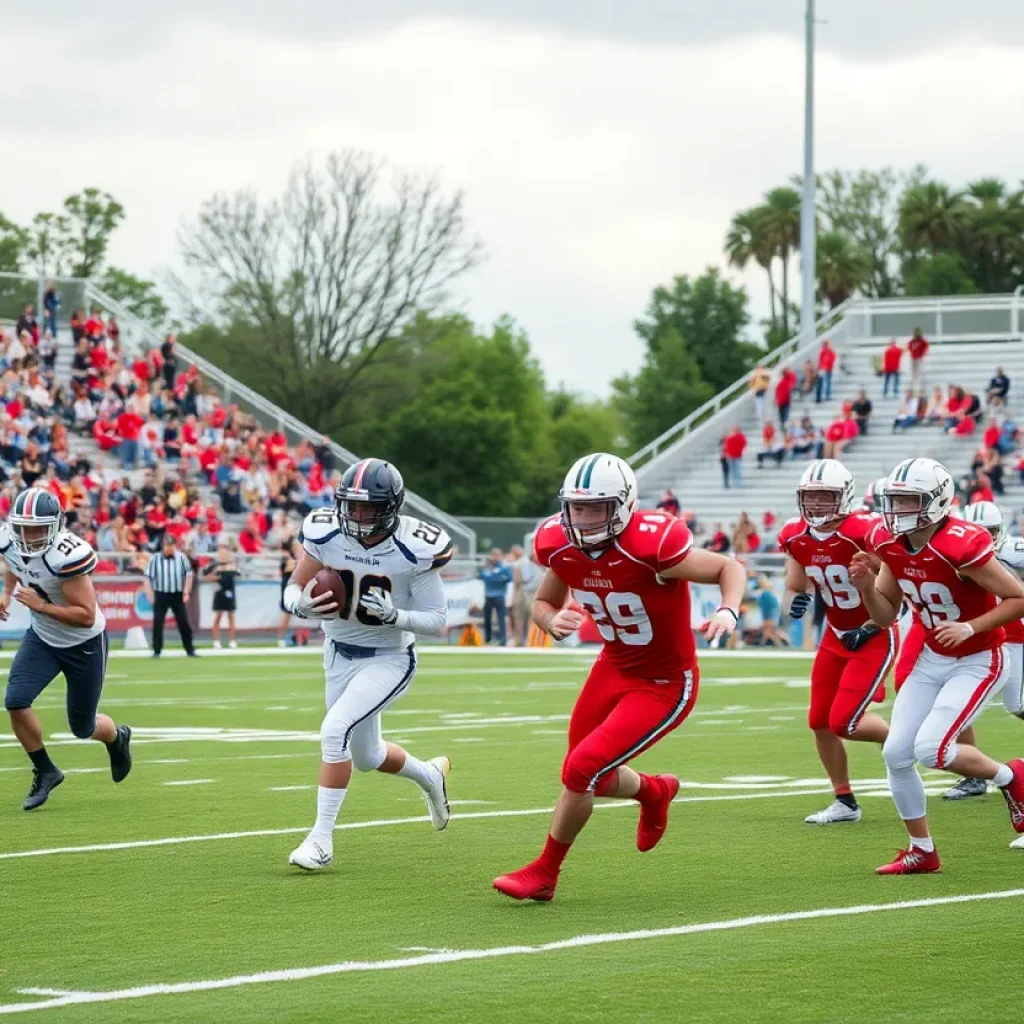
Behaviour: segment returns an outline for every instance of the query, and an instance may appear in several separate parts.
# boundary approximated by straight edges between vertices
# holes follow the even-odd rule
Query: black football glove
[[[811,604],[813,599],[813,594],[802,592],[794,595],[790,605],[789,613],[791,618],[797,620],[802,618]]]
[[[879,628],[872,626],[863,626],[846,632],[841,638],[841,642],[843,646],[847,651],[854,652],[858,650],[872,638],[880,632]]]

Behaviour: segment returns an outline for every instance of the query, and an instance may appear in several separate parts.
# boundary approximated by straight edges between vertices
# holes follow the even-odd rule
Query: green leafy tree
[[[819,236],[816,243],[816,268],[819,290],[831,307],[837,306],[852,296],[867,280],[871,272],[871,258],[862,251],[851,237],[835,230]]]
[[[62,218],[72,259],[70,270],[72,277],[87,278],[97,275],[104,265],[111,235],[125,218],[125,208],[109,193],[94,187],[87,187],[77,194],[67,197],[63,204],[64,213]]]
[[[904,268],[904,293],[910,297],[940,296],[966,294],[977,294],[979,290],[963,258],[959,253],[947,251],[921,256],[907,263]]]
[[[991,293],[1010,292],[1024,279],[1024,191],[1010,192],[999,179],[987,178],[971,183],[967,188],[964,199],[967,208],[964,219],[961,253],[979,290]]]
[[[766,196],[764,205],[758,209],[763,228],[781,264],[781,294],[782,308],[781,317],[784,333],[789,337],[790,331],[789,306],[789,273],[791,256],[799,248],[800,234],[801,196],[797,190],[787,187],[772,189]]]
[[[120,268],[108,267],[99,283],[101,290],[114,299],[121,303],[137,316],[159,329],[165,325],[168,315],[168,308],[154,283],[137,277]]]
[[[936,253],[944,250],[956,248],[963,238],[968,212],[968,208],[962,192],[951,189],[948,185],[933,181],[928,181],[913,186],[907,190],[902,199],[899,217],[899,231],[903,246],[911,258],[924,253]]]
[[[753,260],[766,272],[768,278],[770,306],[770,325],[774,327],[777,322],[776,300],[777,292],[772,269],[776,253],[774,242],[767,232],[767,222],[763,208],[754,207],[736,214],[732,219],[725,243],[725,251],[729,264],[743,270]]]

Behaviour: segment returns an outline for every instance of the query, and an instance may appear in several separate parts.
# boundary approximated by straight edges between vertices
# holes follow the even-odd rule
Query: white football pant
[[[1021,715],[1024,710],[1024,644],[1004,644],[1003,650],[1008,662],[1008,678],[1002,692],[1003,702],[1007,711],[1014,715]]]
[[[926,645],[917,663],[895,698],[888,737],[883,750],[892,797],[902,820],[921,818],[926,814],[926,794],[916,763],[945,770],[958,754],[957,738],[974,720],[990,699],[1002,689],[1009,676],[1008,660],[1002,647],[958,658],[938,655]]]

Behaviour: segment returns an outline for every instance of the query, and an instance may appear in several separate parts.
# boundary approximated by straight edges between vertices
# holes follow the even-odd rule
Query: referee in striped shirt
[[[165,533],[160,551],[152,555],[146,569],[146,593],[153,606],[153,657],[159,657],[163,647],[164,622],[168,609],[173,612],[185,651],[189,657],[197,656],[193,643],[193,637],[185,606],[191,590],[191,563],[187,556],[177,549],[174,537]]]

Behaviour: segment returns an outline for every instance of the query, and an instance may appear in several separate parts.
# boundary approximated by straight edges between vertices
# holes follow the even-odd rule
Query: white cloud
[[[108,189],[125,203],[129,216],[113,244],[112,260],[146,274],[174,262],[176,225],[213,191],[251,184],[269,196],[279,189],[294,158],[347,146],[370,149],[405,167],[439,169],[447,186],[465,188],[474,222],[491,257],[466,285],[467,307],[481,321],[509,311],[524,323],[551,376],[599,392],[613,374],[634,368],[642,354],[630,328],[655,283],[721,260],[721,242],[730,216],[801,166],[803,59],[798,37],[755,35],[690,46],[598,40],[454,21],[405,22],[363,38],[310,42],[245,35],[198,20],[179,24],[149,50],[127,58],[64,51],[28,91],[14,75],[0,83],[0,100],[12,114],[6,135],[5,213],[23,219],[89,183]],[[965,44],[886,63],[855,63],[828,51],[829,25],[824,27],[818,74],[818,166],[908,166],[921,160],[954,182],[989,173],[1017,180],[1021,148],[1015,120],[1023,102],[1019,50]],[[767,304],[761,273],[747,276],[759,310]],[[8,50],[25,53],[31,38],[8,37]]]

